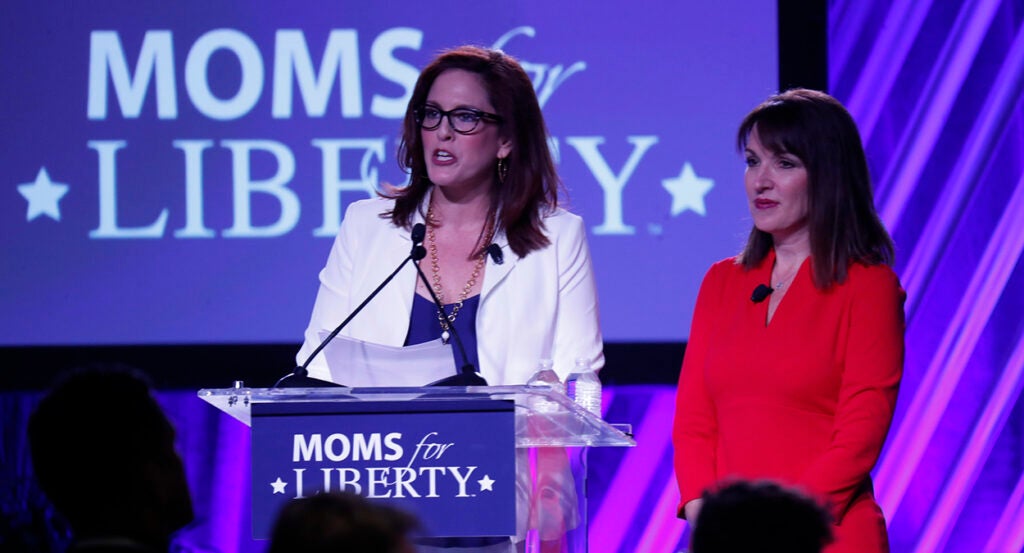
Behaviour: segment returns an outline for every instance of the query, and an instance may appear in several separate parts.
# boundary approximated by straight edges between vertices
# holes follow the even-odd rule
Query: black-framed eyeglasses
[[[487,121],[498,123],[502,121],[501,116],[471,108],[457,108],[446,112],[433,105],[426,105],[414,110],[415,121],[423,129],[429,131],[437,129],[440,125],[443,118],[447,117],[449,125],[455,132],[462,134],[471,134],[477,129],[481,121]]]

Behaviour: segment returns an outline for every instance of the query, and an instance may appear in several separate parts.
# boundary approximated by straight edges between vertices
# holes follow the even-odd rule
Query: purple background
[[[918,0],[837,0],[828,4],[830,90],[849,106],[863,133],[885,221],[897,241],[897,270],[907,290],[907,364],[892,431],[877,472],[876,491],[888,519],[894,553],[1024,552],[1024,289],[1020,264],[1024,206],[1024,7],[1019,0],[936,2]],[[678,497],[671,466],[670,425],[675,387],[668,385],[606,387],[605,419],[634,424],[638,447],[591,451],[591,551],[600,553],[678,552],[686,543],[685,525],[673,515]],[[178,425],[200,521],[182,539],[199,551],[262,551],[263,545],[247,540],[247,428],[197,400],[193,391],[166,393],[161,397]],[[9,246],[18,233],[44,237],[30,227],[60,227],[47,220],[24,223],[24,203],[12,184],[33,179],[40,163],[20,160],[9,153],[19,143],[11,129],[32,129],[9,124],[14,115],[4,110],[4,151],[0,151],[5,176],[14,160],[25,166],[10,178],[11,195],[5,205],[4,251],[18,251],[6,265],[14,271],[47,249]],[[39,67],[7,69],[21,51],[7,44],[30,23],[7,12],[1,15],[4,75],[22,75],[23,84],[58,70]],[[668,328],[687,318],[695,290],[681,285],[661,300],[670,305],[655,319]],[[29,473],[23,436],[4,432],[0,458],[17,476]],[[4,430],[22,428],[35,394],[3,394]],[[604,52],[600,63],[656,59],[659,68],[673,66],[677,53],[643,49]],[[659,114],[706,86],[664,91],[663,99],[647,101],[642,96],[637,114]],[[649,274],[636,269],[634,276],[645,279],[677,278],[666,266],[691,248],[693,240],[665,242],[671,253]],[[656,179],[636,196],[629,210],[656,203],[664,219],[665,193]],[[625,79],[604,78],[569,103],[584,102],[592,93],[622,96]],[[699,144],[715,141],[704,127],[673,122],[681,138]],[[83,203],[74,237],[80,244],[96,219],[95,204]],[[637,294],[607,287],[606,276],[598,274],[605,308],[617,299],[635,301]],[[716,70],[742,72],[738,65],[756,50],[735,50]],[[598,248],[634,239],[592,237],[597,264],[605,263]],[[665,8],[657,14],[666,25],[686,25]],[[738,158],[727,176],[708,175],[739,185]],[[42,505],[23,485],[16,489],[26,505]],[[552,109],[576,82],[571,78],[548,106]],[[740,38],[708,23],[707,28],[731,41]],[[723,141],[738,117],[724,116]],[[581,16],[578,14],[554,22],[564,30]],[[60,140],[61,132],[37,130],[47,140]],[[708,149],[725,154],[732,152],[727,141]],[[327,246],[307,263],[316,271]],[[749,92],[755,102],[767,92],[757,87]],[[744,8],[733,8],[727,16],[745,17]],[[770,21],[756,20],[756,28],[773,29]],[[736,248],[726,239],[722,256]],[[691,211],[673,220],[697,219]],[[582,57],[547,58],[567,63]],[[17,90],[5,87],[5,99]]]

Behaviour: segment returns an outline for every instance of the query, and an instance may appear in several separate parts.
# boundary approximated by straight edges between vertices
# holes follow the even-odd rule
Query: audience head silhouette
[[[738,481],[703,494],[703,504],[691,539],[692,553],[820,553],[832,540],[831,517],[827,510],[812,499],[799,492],[767,481],[757,482]]]
[[[273,530],[268,553],[414,553],[410,534],[418,525],[412,516],[392,507],[372,503],[358,495],[346,492],[333,492],[320,494],[291,501],[280,511]]]
[[[28,436],[34,470],[40,486],[71,527],[75,543],[72,550],[91,551],[158,551],[167,549],[172,534],[193,520],[193,510],[182,461],[174,447],[174,429],[151,393],[149,383],[138,373],[124,367],[90,367],[69,373],[44,396],[29,419]]]

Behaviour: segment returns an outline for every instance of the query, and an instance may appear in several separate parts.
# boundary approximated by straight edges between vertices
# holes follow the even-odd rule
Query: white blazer
[[[560,208],[544,218],[545,232],[552,244],[521,259],[510,250],[505,234],[498,233],[494,240],[502,249],[504,264],[498,264],[488,255],[476,322],[480,374],[492,385],[524,384],[536,370],[539,359],[553,359],[555,372],[564,380],[580,357],[588,360],[595,371],[604,365],[597,296],[583,219]],[[350,203],[324,268],[320,273],[320,285],[302,347],[295,358],[300,366],[320,342],[320,330],[332,331],[408,256],[412,245],[409,231],[396,226],[379,215],[391,209],[394,201],[376,198]],[[340,333],[357,340],[402,347],[408,332],[417,276],[414,267],[405,267]],[[331,377],[321,353],[309,364],[309,376],[330,381]],[[414,223],[423,221],[417,212]]]

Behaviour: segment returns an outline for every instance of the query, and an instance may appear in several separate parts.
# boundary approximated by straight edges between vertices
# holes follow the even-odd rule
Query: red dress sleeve
[[[833,426],[828,446],[804,471],[799,483],[829,499],[838,523],[878,459],[892,419],[904,360],[904,293],[895,274],[887,267],[853,265],[849,275],[849,284],[852,288],[843,370]]]
[[[718,427],[712,401],[705,384],[705,363],[708,347],[708,335],[715,326],[713,318],[716,311],[717,300],[721,295],[724,275],[722,263],[730,263],[726,261],[713,266],[705,276],[698,294],[677,390],[675,419],[673,425],[674,467],[681,498],[678,508],[678,515],[685,519],[683,509],[687,502],[700,497],[704,489],[716,481],[716,450]]]

